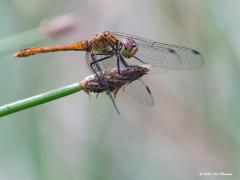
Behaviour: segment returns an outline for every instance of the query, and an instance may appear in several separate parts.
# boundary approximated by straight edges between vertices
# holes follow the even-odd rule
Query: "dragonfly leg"
[[[138,65],[129,65],[121,55],[118,55],[118,59],[117,66],[118,64],[118,69],[120,69],[119,65],[120,61],[119,63],[120,60],[122,64],[126,67],[138,67]],[[137,75],[133,72],[134,73],[129,73],[128,76],[132,75],[130,76],[133,78],[137,78],[135,76]],[[121,76],[120,70],[118,70],[118,72]]]
[[[132,57],[136,59],[139,61],[144,64],[148,64],[146,63],[137,57],[135,56]]]
[[[121,75],[120,66],[120,61],[119,63],[120,59],[119,61],[119,56],[117,56],[117,66],[118,74]]]
[[[99,64],[98,63],[102,61],[111,57],[112,56],[108,56],[97,60],[93,60],[90,64],[91,69],[93,70],[96,75],[97,73],[94,68],[93,66],[96,65],[97,69],[97,71],[102,72],[102,70]]]
[[[95,63],[97,69],[96,71],[93,67],[93,64],[92,63],[96,61],[96,57],[94,53],[91,52],[91,56],[92,62],[90,64],[91,69],[93,70],[96,75],[97,75],[97,71],[102,72],[101,68],[98,63]]]
[[[111,55],[108,53],[94,53],[94,55]]]
[[[119,55],[119,58],[122,64],[126,67],[136,67],[136,65],[129,65],[121,55]]]
[[[118,55],[119,59],[124,66],[125,67],[138,67],[138,65],[129,65],[124,58],[120,55]]]
[[[116,54],[117,58],[117,67],[118,73],[119,75],[123,75],[125,74],[121,73],[120,60],[122,63],[121,58],[120,56],[122,55]],[[129,67],[129,65],[125,66],[124,64],[125,67]]]

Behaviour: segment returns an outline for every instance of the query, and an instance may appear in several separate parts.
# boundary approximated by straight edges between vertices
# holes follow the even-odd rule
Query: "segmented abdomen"
[[[23,49],[21,50],[16,52],[15,56],[18,57],[26,57],[32,55],[43,53],[53,52],[60,51],[87,51],[88,49],[88,45],[86,40],[81,40],[81,41],[70,44],[71,45],[55,46],[42,47],[30,48]]]

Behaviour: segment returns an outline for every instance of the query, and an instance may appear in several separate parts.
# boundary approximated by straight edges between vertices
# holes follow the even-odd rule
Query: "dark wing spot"
[[[151,94],[151,92],[148,86],[145,86],[147,91],[148,91],[149,94]]]
[[[201,54],[197,51],[192,49],[192,52],[197,55],[199,55]]]
[[[171,54],[175,54],[178,53],[174,50],[169,48],[168,50]]]

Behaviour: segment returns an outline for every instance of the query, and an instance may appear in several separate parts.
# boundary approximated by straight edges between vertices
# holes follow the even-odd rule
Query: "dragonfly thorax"
[[[135,42],[132,38],[127,38],[129,39],[126,39],[121,42],[121,46],[120,51],[121,55],[126,58],[130,58],[134,56],[138,49]]]
[[[105,32],[98,34],[97,34],[90,39],[89,39],[87,43],[90,50],[93,50],[99,53],[111,53],[115,50],[113,49],[118,49],[118,45],[119,41],[117,37],[110,32],[106,31]]]

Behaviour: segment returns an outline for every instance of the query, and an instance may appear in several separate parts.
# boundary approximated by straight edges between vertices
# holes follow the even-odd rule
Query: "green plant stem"
[[[36,106],[44,103],[49,102],[62,97],[75,93],[84,89],[84,87],[80,84],[82,83],[76,83],[54,90],[41,94],[25,99],[14,102],[0,107],[0,117],[17,112],[22,110]]]

